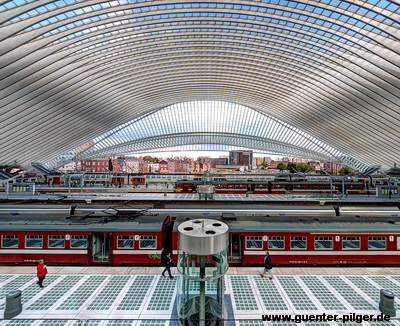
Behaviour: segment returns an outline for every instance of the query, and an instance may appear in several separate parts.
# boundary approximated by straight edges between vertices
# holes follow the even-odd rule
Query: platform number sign
[[[69,241],[71,237],[70,234],[66,234],[65,237],[66,240]]]
[[[135,235],[135,241],[139,241],[140,240],[140,236],[139,235]]]
[[[263,240],[264,242],[268,241],[268,236],[263,236]]]

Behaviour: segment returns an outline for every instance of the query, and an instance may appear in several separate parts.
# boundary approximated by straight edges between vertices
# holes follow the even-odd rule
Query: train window
[[[371,250],[382,250],[386,249],[386,237],[377,237],[373,236],[375,237],[368,237],[368,249]]]
[[[268,249],[284,249],[284,237],[282,236],[270,236],[269,238],[268,245]]]
[[[333,249],[333,237],[329,236],[315,236],[314,239],[315,248],[316,250],[320,250]]]
[[[43,246],[43,237],[40,235],[27,235],[26,238],[26,248],[42,248]]]
[[[73,248],[87,248],[87,236],[83,236],[73,235],[71,237],[70,247]]]
[[[65,246],[65,237],[60,235],[49,235],[48,238],[48,247],[51,248],[64,248]]]
[[[117,247],[121,249],[125,249],[134,248],[134,236],[118,236],[117,239]]]
[[[360,237],[343,237],[342,240],[342,249],[347,250],[356,250],[360,249]]]
[[[140,240],[139,245],[140,249],[156,249],[157,243],[157,237],[155,236],[140,236]]]
[[[3,235],[2,238],[2,247],[5,248],[18,248],[19,244],[19,236],[17,235]]]
[[[290,237],[290,248],[293,249],[301,249],[305,250],[307,247],[307,239],[304,235],[304,237],[294,236],[296,237]]]
[[[263,248],[263,244],[262,237],[260,236],[249,236],[247,237],[246,238],[246,249],[253,249],[260,250]]]

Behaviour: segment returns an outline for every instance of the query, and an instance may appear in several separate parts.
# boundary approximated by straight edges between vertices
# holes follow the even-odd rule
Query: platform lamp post
[[[177,266],[179,272],[177,302],[177,307],[180,326],[181,325],[199,326],[212,325],[216,326],[223,325],[224,311],[224,276],[228,268],[227,250],[228,244],[228,226],[224,223],[216,220],[200,219],[183,222],[178,228],[179,234],[179,254]]]

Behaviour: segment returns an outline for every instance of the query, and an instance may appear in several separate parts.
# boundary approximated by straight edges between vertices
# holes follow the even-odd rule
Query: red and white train
[[[95,173],[73,174],[67,174],[47,175],[36,181],[53,185],[61,185],[68,186],[69,182],[85,186],[121,185],[144,186],[155,186],[168,185],[173,187],[177,182],[199,184],[204,179],[205,175],[201,174],[181,173],[170,174],[162,173]],[[271,174],[214,174],[205,176],[211,181],[216,184],[232,183],[239,182],[236,184],[245,184],[248,182],[259,182],[261,185],[270,182],[276,183],[277,185],[281,182],[295,185],[297,184],[301,186],[301,182],[310,183],[323,183],[328,186],[332,182],[339,188],[344,177],[340,176],[332,176],[312,174],[313,175],[297,174],[279,174],[275,175]],[[353,183],[362,184],[363,189],[375,187],[377,185],[384,185],[388,184],[388,178],[368,177],[359,178],[353,177],[345,179],[345,183],[350,185]]]
[[[50,213],[26,213],[18,215],[14,212],[0,212],[0,264],[28,264],[44,258],[48,264],[105,265],[117,266],[126,265],[159,265],[162,252],[172,252],[176,262],[178,236],[177,227],[182,221],[194,218],[189,215],[178,217],[130,214],[126,211],[120,214],[112,215],[106,212],[102,215],[89,213],[72,215],[61,212],[57,213],[56,208]],[[229,225],[229,245],[227,251],[230,264],[234,266],[254,266],[261,265],[266,251],[270,252],[276,266],[295,266],[376,265],[400,265],[400,217],[387,211],[388,217],[375,217],[373,213],[363,218],[340,216],[312,215],[278,214],[274,216],[259,214],[251,217],[228,214],[220,217],[212,216],[213,220],[218,218]]]
[[[359,181],[334,182],[326,181],[255,181],[251,180],[233,181],[224,180],[222,181],[210,181],[209,184],[215,187],[215,193],[244,194],[248,192],[256,194],[308,194],[331,193],[335,194],[342,193],[353,194],[366,193],[364,183]],[[176,192],[188,193],[197,192],[198,186],[203,185],[202,181],[190,180],[176,182],[174,190]],[[371,189],[370,194],[375,191]]]

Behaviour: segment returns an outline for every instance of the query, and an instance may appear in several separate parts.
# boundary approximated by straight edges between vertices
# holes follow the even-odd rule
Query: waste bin
[[[4,315],[4,319],[10,319],[16,316],[21,313],[22,309],[22,304],[21,300],[22,292],[19,290],[9,292],[6,296],[5,308]]]
[[[395,317],[396,315],[396,311],[394,305],[394,294],[388,290],[382,289],[380,291],[380,297],[379,308],[381,312],[391,317]]]

